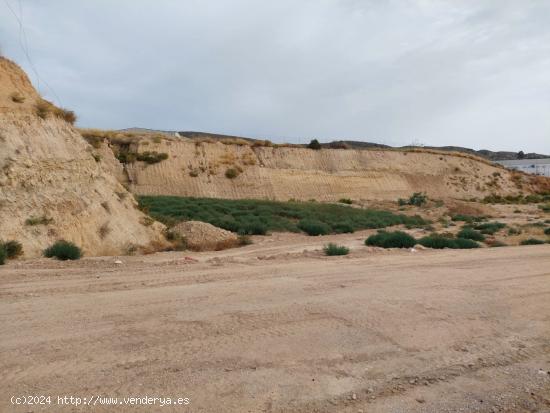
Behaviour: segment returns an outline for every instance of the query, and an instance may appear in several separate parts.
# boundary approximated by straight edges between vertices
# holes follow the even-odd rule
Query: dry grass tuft
[[[98,233],[101,239],[104,239],[111,231],[110,227],[108,222],[101,225],[102,226],[98,229]]]
[[[244,165],[246,165],[251,166],[256,164],[257,163],[256,158],[253,153],[247,152],[246,153],[242,155],[241,160]]]
[[[219,162],[220,164],[225,165],[229,165],[233,164],[236,160],[236,155],[231,152],[226,152],[220,157]]]
[[[225,139],[221,139],[220,142],[226,145],[232,145],[245,146],[249,146],[250,144],[250,142],[244,139],[236,138],[227,138]]]
[[[271,141],[267,140],[263,140],[259,141],[255,141],[252,143],[252,147],[273,147],[274,145]]]
[[[541,194],[546,193],[550,193],[550,178],[548,177],[532,175],[529,175],[531,185],[532,184],[533,185],[536,192]]]
[[[64,120],[72,125],[74,125],[77,119],[75,112],[64,108],[56,108],[55,115],[56,116]]]
[[[18,93],[19,92],[15,92],[10,95],[11,100],[15,103],[22,103],[25,101],[25,97]]]
[[[60,108],[56,106],[52,103],[43,99],[38,100],[34,106],[36,115],[42,119],[47,119],[50,115],[64,120],[72,125],[76,122],[77,118],[74,112],[64,108]]]
[[[46,119],[51,112],[51,107],[52,105],[48,102],[43,100],[39,100],[35,105],[35,107],[36,115],[42,119]]]
[[[148,216],[143,216],[140,220],[140,222],[142,225],[147,227],[152,225],[155,221],[155,220]]]
[[[105,201],[101,203],[101,206],[109,213],[111,213],[111,211],[109,203],[106,201]]]

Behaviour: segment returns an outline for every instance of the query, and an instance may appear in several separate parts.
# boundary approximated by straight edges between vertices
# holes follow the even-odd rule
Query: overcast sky
[[[314,136],[323,141],[339,137],[399,145],[411,143],[550,153],[550,0],[449,0],[339,0],[82,0],[0,0],[0,46],[3,54],[20,64],[45,96],[75,111],[79,117],[79,126],[105,128],[141,127],[172,130],[192,130],[270,138],[276,141],[306,142]],[[41,80],[34,73],[22,47],[26,38],[29,54]],[[21,37],[18,23],[6,2],[21,19],[25,30]]]

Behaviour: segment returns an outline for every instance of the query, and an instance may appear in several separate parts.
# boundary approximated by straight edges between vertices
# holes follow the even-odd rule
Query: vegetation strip
[[[428,223],[419,216],[408,216],[387,211],[355,208],[346,205],[311,202],[299,202],[295,201],[281,202],[262,200],[236,200],[205,198],[195,198],[171,196],[142,196],[138,198],[141,208],[156,219],[170,226],[182,220],[196,220],[210,223],[218,227],[242,234],[253,234],[262,235],[268,232],[286,231],[295,232],[303,231],[311,235],[320,235],[332,233],[346,233],[364,229],[377,229],[402,224],[410,226],[422,226]]]

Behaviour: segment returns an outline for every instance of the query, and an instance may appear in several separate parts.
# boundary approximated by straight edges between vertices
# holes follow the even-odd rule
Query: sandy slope
[[[482,197],[492,193],[509,194],[516,193],[520,190],[507,170],[471,158],[447,154],[396,151],[327,149],[317,151],[303,148],[289,147],[254,147],[243,145],[204,142],[200,143],[187,139],[166,139],[156,142],[147,139],[134,147],[135,152],[155,151],[169,154],[169,159],[153,165],[137,162],[128,166],[128,183],[133,193],[143,195],[174,195],[225,198],[254,198],[284,200],[292,199],[333,201],[345,197],[357,200],[361,199],[396,200],[400,197],[408,197],[414,192],[427,192],[431,197],[448,198],[463,198]],[[235,179],[226,179],[225,170],[238,167],[244,171]],[[527,184],[521,187],[523,191],[531,191]]]
[[[108,170],[107,161],[115,162],[112,153],[103,153],[100,162],[93,157],[92,148],[69,123],[50,114],[44,119],[37,116],[35,106],[40,99],[24,72],[13,62],[0,57],[0,239],[7,240],[15,239],[22,243],[27,257],[37,256],[57,239],[63,238],[77,243],[88,255],[104,255],[119,254],[131,248],[143,247],[148,248],[163,243],[162,228],[161,224],[143,225],[145,215],[136,209],[136,201]],[[27,225],[29,219],[44,218],[43,225]],[[15,93],[20,97],[21,103],[14,102],[12,97]]]
[[[142,257],[123,257],[124,265],[115,265],[112,258],[96,258],[68,264],[45,260],[8,263],[0,278],[0,372],[0,411],[82,411],[303,412],[391,412],[500,411],[517,412],[548,411],[550,402],[550,246],[500,248],[471,251],[379,251],[360,246],[365,234],[342,235],[320,238],[283,234],[258,240],[254,246],[214,253],[192,253],[193,260],[185,258],[186,253],[165,253]],[[11,394],[142,396],[190,397],[189,407],[87,407],[15,408],[8,403]],[[353,247],[351,256],[327,258],[317,251],[329,238]]]

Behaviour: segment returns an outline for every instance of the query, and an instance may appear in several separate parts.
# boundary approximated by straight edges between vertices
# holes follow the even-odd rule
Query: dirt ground
[[[313,238],[291,233],[256,238],[254,245],[222,252],[200,253],[174,252],[135,257],[98,258],[65,263],[49,260],[12,261],[0,269],[0,412],[62,412],[85,411],[110,412],[478,412],[550,412],[550,245],[466,250],[383,251],[362,245],[366,232]],[[151,406],[101,405],[96,397],[188,397],[189,405]],[[351,246],[351,255],[343,257],[324,257],[319,250],[328,240]],[[11,396],[50,395],[52,405],[11,405]],[[96,400],[96,406],[57,405],[57,396],[71,396]]]

